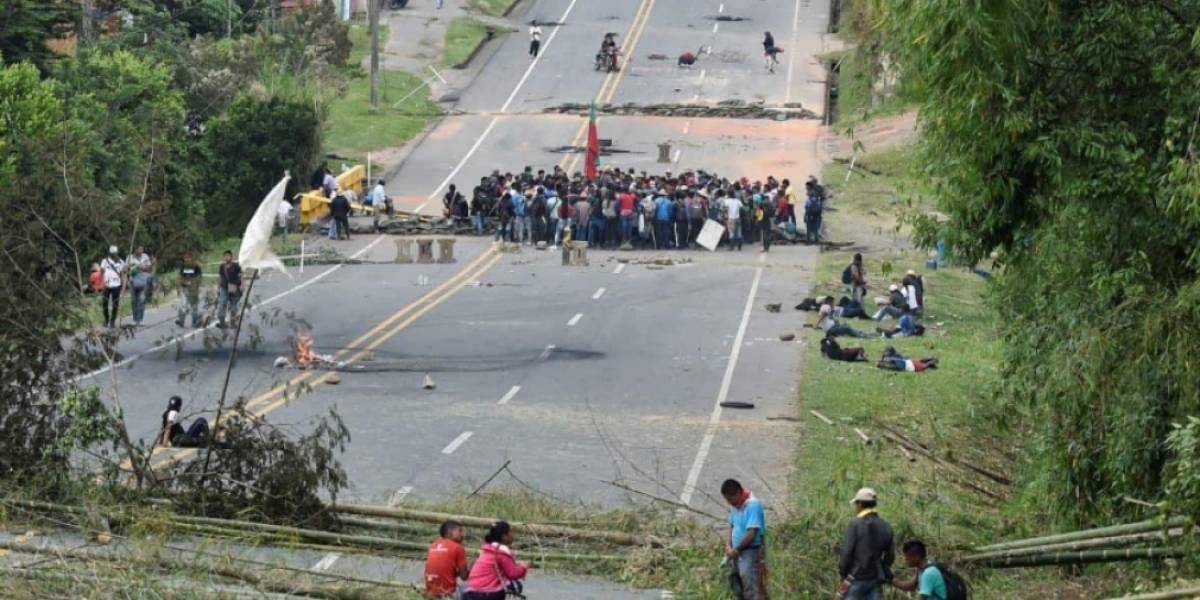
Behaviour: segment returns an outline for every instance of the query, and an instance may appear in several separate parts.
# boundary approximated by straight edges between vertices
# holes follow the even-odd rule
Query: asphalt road
[[[558,255],[526,249],[522,254],[497,254],[485,240],[460,239],[455,265],[395,265],[392,239],[361,235],[351,242],[318,241],[372,263],[268,274],[254,289],[260,344],[242,353],[229,381],[229,393],[249,398],[251,409],[278,423],[300,423],[335,406],[354,434],[343,460],[353,483],[349,498],[394,503],[408,498],[436,501],[480,484],[507,460],[519,483],[504,475],[494,485],[528,485],[557,496],[610,506],[641,499],[604,482],[611,480],[721,514],[717,486],[726,477],[739,477],[772,505],[785,493],[797,428],[783,417],[793,416],[801,345],[817,339],[799,328],[804,319],[788,307],[808,290],[815,250],[778,246],[765,256],[749,245],[743,252],[671,252],[694,262],[655,269],[615,261],[659,254],[591,252],[591,267],[561,267]],[[423,140],[389,182],[389,194],[401,198],[401,207],[435,213],[443,186],[452,181],[467,189],[491,169],[578,167],[581,156],[551,154],[547,148],[578,143],[585,118],[531,113],[561,102],[713,102],[731,98],[797,101],[820,113],[823,74],[811,55],[827,49],[828,1],[692,0],[538,0],[519,17],[566,22],[547,31],[541,58],[530,60],[524,31],[504,40],[456,106],[470,114],[449,118]],[[818,122],[614,117],[600,119],[600,133],[628,152],[607,163],[653,171],[690,166],[737,176],[802,178],[819,171]],[[168,395],[181,394],[192,412],[213,409],[224,383],[229,345],[211,343],[228,332],[181,332],[161,308],[146,318],[154,325],[120,346],[124,357],[135,358],[84,380],[119,398],[136,437],[153,437]],[[311,324],[317,351],[350,362],[339,386],[326,384],[326,372],[302,373],[272,368],[275,357],[292,355],[288,314]],[[604,31],[616,31],[633,60],[620,75],[596,73],[590,63]],[[715,51],[689,71],[645,58],[654,52],[670,56],[710,43]],[[786,51],[774,76],[762,69],[760,41],[767,27]],[[666,139],[673,143],[672,165],[658,164],[656,144]],[[723,400],[755,403],[753,410],[719,409]],[[188,460],[192,451],[165,450],[159,460]],[[420,386],[427,373],[438,383],[432,392]],[[765,312],[765,303],[784,303],[781,314]],[[798,342],[778,342],[782,332],[797,332]],[[717,14],[749,18],[740,22],[714,21]]]

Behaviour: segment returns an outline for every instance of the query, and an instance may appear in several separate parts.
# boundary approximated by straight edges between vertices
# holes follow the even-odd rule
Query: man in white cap
[[[119,249],[114,245],[109,248],[108,256],[101,261],[100,266],[103,277],[103,283],[102,308],[105,326],[109,328],[115,328],[119,317],[120,298],[125,284],[125,264],[119,257]]]
[[[842,581],[850,583],[843,600],[882,600],[881,587],[892,580],[892,566],[895,560],[894,537],[892,527],[877,514],[877,494],[874,489],[864,487],[857,492],[852,501],[856,515],[847,528],[841,548],[839,564],[839,576]]]
[[[872,318],[876,321],[881,321],[885,319],[898,319],[904,314],[903,310],[907,303],[907,299],[905,294],[898,285],[892,283],[889,287],[889,304],[881,307]]]
[[[917,274],[914,270],[909,269],[901,283],[909,307],[915,315],[923,309],[923,278]]]

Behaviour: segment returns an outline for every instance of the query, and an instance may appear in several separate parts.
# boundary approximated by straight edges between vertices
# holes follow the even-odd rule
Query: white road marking
[[[510,402],[517,394],[521,390],[521,386],[513,386],[498,402],[499,405],[504,405]]]
[[[789,63],[786,80],[785,99],[785,104],[791,102],[794,66],[796,52],[789,53]],[[795,10],[793,24],[792,47],[796,49],[798,32],[800,9],[802,0],[796,0]]]
[[[500,118],[499,116],[494,116],[481,135],[458,164],[446,178],[429,196],[430,201],[435,199],[443,188],[449,184],[476,152],[495,126]],[[543,45],[539,54],[530,64],[522,77],[518,82],[501,108],[499,113],[505,113],[539,62],[541,58],[554,40],[561,27],[555,27]],[[578,0],[572,0],[563,14],[557,21],[560,25],[566,22],[568,15],[572,11]]]
[[[341,555],[337,553],[330,553],[325,556],[311,568],[312,571],[319,572],[327,572],[339,558]]]
[[[725,5],[722,2],[719,7],[718,13],[723,13],[723,10]]]
[[[113,368],[123,367],[147,355],[157,352],[162,352],[167,346],[191,339],[209,329],[215,328],[217,323],[212,323],[206,327],[194,330],[184,334],[170,338],[160,345],[128,357],[110,366],[106,366],[87,374],[76,377],[74,382],[78,383],[86,379],[101,375]],[[316,282],[344,266],[344,264],[339,264],[292,288],[253,305],[248,312],[267,305],[296,292]],[[390,236],[382,235],[372,243],[352,255],[352,259],[358,258]]]
[[[571,318],[568,322],[567,327],[575,326],[582,318],[584,313],[578,313]]]
[[[713,32],[713,34],[716,34],[718,30],[719,24],[720,23],[714,23]]]
[[[413,488],[412,486],[403,486],[393,493],[393,494],[389,500],[389,505],[393,507],[398,506],[408,494],[412,492]]]
[[[626,265],[626,263],[620,263],[615,269],[613,273],[615,274],[619,274],[625,269]]]
[[[552,352],[557,347],[552,344],[547,346],[545,350],[540,354],[540,360],[547,360]]]
[[[681,156],[681,149],[676,149],[675,154],[675,156],[673,162],[678,164]]]
[[[690,126],[691,122],[687,121],[684,126],[682,132],[683,135],[687,135],[690,129]]]
[[[698,94],[699,93],[695,94],[692,101],[695,102],[699,100],[700,95]]]
[[[702,84],[706,74],[706,70],[702,69],[698,78],[697,83],[698,85]]]
[[[446,447],[442,450],[442,454],[448,455],[452,453],[456,450],[472,436],[474,432],[468,431],[459,436]]]
[[[593,300],[598,299],[605,293],[606,289],[606,288],[602,287],[598,289],[598,290],[592,297]]]
[[[429,203],[422,203],[415,208],[413,212],[418,213]]]
[[[708,454],[710,450],[722,412],[721,403],[726,401],[742,346],[757,291],[761,281],[763,267],[758,267],[743,312],[742,319],[732,347],[726,371],[710,418],[710,422],[686,481],[680,500],[685,505],[689,505]]]

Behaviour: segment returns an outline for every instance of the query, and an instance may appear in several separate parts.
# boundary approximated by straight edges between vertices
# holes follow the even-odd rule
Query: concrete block
[[[434,263],[433,251],[432,247],[434,242],[432,239],[420,239],[416,240],[418,247],[418,256],[416,260],[417,263],[426,264]]]
[[[439,247],[439,254],[436,262],[440,264],[452,264],[457,262],[454,256],[454,247],[456,240],[453,238],[440,238],[436,240]]]
[[[400,264],[410,264],[414,262],[414,259],[411,251],[412,247],[412,240],[402,237],[400,237],[394,240],[397,248],[397,254],[394,262]]]

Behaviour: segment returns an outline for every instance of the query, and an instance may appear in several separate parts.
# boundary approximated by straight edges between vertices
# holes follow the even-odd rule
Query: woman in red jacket
[[[503,521],[493,523],[485,537],[479,557],[472,566],[469,575],[464,600],[505,600],[507,587],[513,584],[519,584],[525,577],[531,565],[528,561],[517,563],[509,546],[513,541],[510,523]]]

